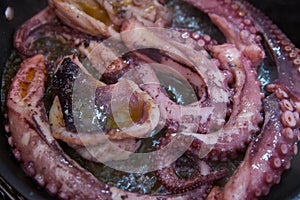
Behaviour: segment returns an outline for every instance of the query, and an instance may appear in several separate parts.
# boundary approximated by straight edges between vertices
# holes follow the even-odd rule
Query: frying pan
[[[0,195],[0,199],[45,199],[50,200],[55,198],[49,196],[46,192],[36,186],[34,182],[24,174],[19,165],[15,160],[7,143],[7,138],[4,133],[4,118],[3,113],[0,109]],[[3,72],[4,66],[12,48],[12,40],[13,34],[21,24],[47,5],[47,0],[0,0],[0,72],[1,78]],[[289,37],[299,48],[300,46],[300,37],[296,34],[300,33],[300,0],[294,0],[285,1],[279,0],[266,0],[262,1],[258,0],[250,0],[250,2],[267,14]],[[289,200],[293,199],[295,200],[300,198],[300,152],[294,159],[290,170],[286,171],[283,175],[280,184],[273,186],[268,196],[262,199],[275,200]],[[8,5],[15,11],[13,20],[9,21],[5,18],[4,12]]]

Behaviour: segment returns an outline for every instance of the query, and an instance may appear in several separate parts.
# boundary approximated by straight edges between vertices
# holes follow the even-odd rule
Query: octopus
[[[200,31],[172,26],[172,13],[168,8],[165,1],[153,0],[127,0],[117,1],[95,0],[82,1],[76,0],[49,0],[49,6],[23,24],[15,33],[14,44],[23,61],[10,87],[7,99],[7,130],[10,135],[8,141],[12,148],[14,156],[21,164],[24,172],[51,195],[60,199],[241,199],[257,199],[268,194],[272,186],[279,183],[282,173],[290,168],[292,159],[298,152],[297,144],[300,139],[300,77],[300,51],[274,23],[260,11],[245,1],[221,0],[185,0],[183,4],[188,4],[208,16],[223,34],[224,42]],[[142,194],[124,190],[100,180],[92,173],[79,164],[65,152],[62,143],[66,144],[86,160],[116,167],[120,171],[145,173],[152,171],[156,181],[164,188],[163,192]],[[44,37],[54,37],[74,47],[77,51],[54,60],[49,52],[41,52],[33,47],[34,42]],[[277,78],[262,88],[262,84],[258,78],[257,69],[268,55],[276,65]],[[137,153],[144,140],[154,135],[158,138],[151,153]],[[46,109],[44,100],[47,84],[52,86],[55,94],[50,111]],[[240,159],[239,163],[232,172],[225,163]],[[184,88],[168,87],[169,83],[165,82],[168,78]],[[46,82],[53,68],[52,83]],[[135,158],[143,166],[136,166]],[[147,156],[147,160],[141,160],[141,155]],[[188,98],[181,97],[186,91]]]

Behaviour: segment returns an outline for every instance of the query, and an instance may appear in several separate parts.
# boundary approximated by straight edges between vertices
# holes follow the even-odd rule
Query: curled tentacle
[[[218,67],[212,61],[208,59],[207,54],[201,51],[194,51],[188,47],[180,43],[175,40],[170,40],[171,38],[175,39],[177,34],[170,30],[169,34],[166,34],[167,36],[161,34],[161,30],[153,29],[149,29],[145,28],[142,24],[134,20],[129,20],[123,26],[123,31],[121,35],[123,40],[128,47],[132,50],[150,48],[158,49],[163,53],[169,56],[178,62],[183,64],[187,66],[191,69],[195,71],[202,77],[207,87],[207,91],[210,92],[209,96],[211,107],[214,107],[214,111],[211,117],[213,122],[217,126],[219,126],[225,121],[221,119],[225,115],[226,111],[224,113],[224,105],[228,101],[227,97],[228,98],[224,84],[224,77],[222,73],[220,73]],[[214,75],[210,76],[212,72]]]
[[[22,56],[26,57],[30,57],[38,53],[36,49],[33,46],[34,42],[42,38],[49,37],[58,38],[69,43],[74,46],[87,45],[90,40],[99,40],[102,38],[96,38],[89,35],[83,34],[77,31],[73,30],[68,27],[64,25],[58,20],[53,8],[47,7],[36,15],[27,21],[19,28],[15,34],[14,39],[14,46]]]
[[[156,176],[159,182],[170,191],[177,193],[184,191],[192,190],[206,184],[211,184],[215,181],[225,176],[227,171],[226,169],[214,171],[211,171],[209,166],[203,161],[196,162],[183,156],[170,166],[160,170],[156,171]],[[179,172],[185,173],[189,170],[195,170],[188,178],[179,177]]]
[[[196,156],[189,151],[180,157],[173,163],[169,166],[158,170],[155,173],[158,181],[166,188],[170,191],[174,193],[181,193],[185,191],[191,191],[196,188],[200,187],[203,185],[212,185],[214,181],[223,178],[227,173],[227,168],[217,169],[212,169],[206,161],[201,160]],[[156,146],[157,149],[161,149],[165,147],[170,142],[172,138],[171,134],[167,133],[164,137],[160,138],[159,142]],[[163,158],[162,161],[157,162],[163,162]]]
[[[184,0],[191,4],[199,9],[204,12],[208,14],[211,19],[221,30],[224,34],[228,42],[235,44],[238,49],[250,60],[255,67],[260,63],[261,63],[265,55],[262,45],[260,44],[261,38],[258,36],[258,32],[255,26],[251,15],[247,13],[245,6],[241,2],[237,1],[219,1],[215,0],[211,1],[199,0],[201,1],[189,0]]]
[[[290,92],[300,98],[300,90],[299,92],[300,82],[299,78],[300,72],[300,51],[290,40],[270,19],[257,9],[252,6],[249,3],[245,2],[247,9],[251,14],[255,20],[255,24],[258,30],[266,43],[268,49],[271,53],[274,61],[277,67],[278,74],[278,78],[277,83],[284,85],[288,88]]]
[[[274,93],[272,95],[266,98],[264,107],[265,111],[265,121],[260,135],[252,142],[247,150],[245,158],[235,173],[226,184],[220,193],[215,191],[211,195],[218,199],[254,199],[268,194],[271,186],[280,182],[280,178],[283,171],[290,168],[290,161],[297,153],[297,146],[296,144],[299,140],[299,130],[294,125],[289,123],[291,121],[300,121],[293,115],[285,115],[286,111],[279,106],[281,101],[290,99],[289,97],[283,98],[278,98]],[[296,110],[294,106],[292,110]],[[256,178],[250,178],[254,176]]]
[[[139,147],[140,143],[134,137],[139,138],[148,134],[156,127],[159,120],[160,113],[156,104],[145,92],[143,92],[132,83],[124,80],[112,85],[106,85],[99,81],[93,79],[85,70],[77,58],[70,56],[63,59],[56,71],[54,79],[54,85],[59,100],[54,101],[50,114],[50,120],[52,123],[52,130],[54,138],[62,140],[75,148],[86,158],[88,154],[96,158],[103,155],[103,151],[107,151],[104,161],[108,160],[116,154],[116,150],[110,145],[109,139],[113,139],[112,143],[121,147],[121,140],[127,141],[128,145],[124,145],[126,151],[134,152]],[[123,159],[128,158],[130,153],[126,152],[119,152],[117,155]],[[127,105],[129,111],[130,113],[126,113]],[[98,122],[94,122],[97,115]],[[101,148],[96,146],[101,144]],[[79,84],[76,88],[76,83]]]
[[[54,0],[49,1],[51,6],[55,9],[56,14],[64,23],[73,28],[80,31],[91,35],[98,36],[102,35],[103,36],[108,37],[118,32],[114,29],[114,25],[111,22],[104,8],[94,0],[85,1],[85,2],[68,1]]]
[[[262,118],[260,114],[261,106],[260,84],[256,78],[256,73],[252,67],[252,63],[237,50],[234,45],[226,46],[227,51],[223,51],[221,46],[212,46],[212,52],[214,52],[224,66],[233,66],[229,68],[235,76],[235,93],[232,98],[233,106],[229,120],[224,124],[224,128],[218,132],[214,139],[216,144],[211,147],[211,151],[208,156],[214,160],[220,159],[225,160],[231,155],[236,155],[236,150],[240,151],[246,149],[246,144],[250,142],[252,136],[256,135],[259,129],[258,125],[262,122]],[[225,115],[221,113],[227,109],[221,107],[222,102],[226,107],[228,99],[218,99],[222,93],[227,98],[232,95],[226,95],[228,90],[225,86],[225,77],[220,73],[216,74],[215,71],[220,71],[213,61],[206,60],[206,55],[201,52],[189,50],[185,50],[181,44],[175,40],[170,41],[165,40],[166,36],[162,36],[159,32],[143,29],[142,25],[131,20],[124,26],[124,30],[131,30],[130,34],[123,33],[122,36],[125,43],[131,48],[135,48],[135,43],[139,49],[149,47],[159,49],[175,60],[189,66],[192,69],[196,70],[203,79],[209,92],[208,97],[208,102],[215,101],[214,117],[209,115],[210,111],[201,113],[208,113],[208,118],[202,117],[203,120],[210,118],[214,121],[216,119],[220,120],[223,116],[223,123]],[[213,80],[214,84],[218,83],[218,91],[213,83],[211,86],[208,79],[210,76],[209,70],[214,69],[215,78]],[[186,135],[192,135],[202,141],[203,136],[199,134],[188,133],[191,129],[181,130]],[[201,56],[201,64],[194,60]],[[207,70],[203,75],[202,67]],[[154,42],[150,42],[150,38],[155,38]],[[144,79],[152,77],[148,74]],[[156,93],[153,98],[160,97]],[[226,54],[225,58],[222,58],[222,54]],[[148,92],[158,91],[153,89]],[[171,48],[171,52],[167,51]],[[249,92],[254,90],[257,92]],[[195,152],[200,151],[195,149]],[[202,124],[197,125],[201,127]]]
[[[272,186],[280,181],[281,174],[291,166],[290,161],[298,152],[297,143],[300,139],[299,127],[300,109],[299,74],[300,64],[299,49],[266,17],[246,2],[226,0],[186,0],[186,2],[205,12],[224,34],[227,40],[226,44],[217,44],[210,36],[184,30],[176,31],[149,27],[165,27],[170,20],[168,9],[162,6],[161,1],[122,1],[90,0],[83,2],[75,0],[50,0],[50,6],[28,21],[15,34],[15,47],[25,57],[31,57],[39,52],[32,47],[36,40],[45,37],[55,37],[76,47],[89,61],[98,73],[94,76],[106,81],[104,83],[93,78],[75,57],[69,57],[61,60],[54,79],[58,97],[54,102],[50,114],[49,123],[43,103],[45,81],[47,74],[44,57],[39,54],[24,61],[12,84],[7,100],[9,129],[11,133],[9,144],[14,148],[13,153],[16,159],[21,162],[25,172],[52,195],[62,199],[192,199],[206,198],[217,199],[255,199],[267,194]],[[131,156],[141,145],[141,139],[134,139],[146,135],[154,129],[162,118],[167,121],[165,125],[172,134],[160,138],[158,146],[178,139],[178,143],[172,143],[172,150],[183,148],[180,144],[186,144],[185,139],[194,139],[185,154],[172,164],[155,172],[157,179],[172,194],[147,195],[128,192],[102,182],[80,166],[64,153],[55,139],[60,139],[72,147],[83,157],[94,162],[123,160]],[[261,110],[264,96],[260,92],[260,83],[257,79],[256,67],[265,56],[261,43],[261,35],[277,67],[278,79],[266,87],[268,97],[263,101],[264,117],[264,124],[260,126],[262,121]],[[236,158],[238,152],[247,149],[246,155],[238,168],[223,188],[216,187],[212,190],[212,182],[223,177],[226,170],[214,171],[204,161],[198,159],[204,157],[214,161],[224,161]],[[162,86],[160,73],[177,78],[176,81],[185,79],[194,91],[195,102],[184,103],[171,99],[170,91]],[[73,107],[75,101],[72,94],[75,87],[81,87],[80,98],[87,94],[90,88],[97,90],[90,104],[79,103]],[[78,126],[76,114],[81,115],[89,106],[98,108],[97,112],[86,112]],[[157,163],[173,158],[175,152],[163,152]],[[79,70],[83,71],[81,86],[74,84],[77,79],[76,75]],[[115,88],[119,88],[115,108],[111,107]],[[103,38],[113,35],[122,32],[104,43]],[[125,107],[132,111],[126,115],[121,111]],[[125,150],[125,154],[116,151],[112,146]],[[118,116],[110,117],[120,110],[120,122]],[[135,83],[126,79],[133,75]],[[157,67],[154,62],[164,66]],[[177,71],[177,76],[170,71]],[[128,50],[134,51],[125,55]]]
[[[44,84],[46,76],[46,68],[44,63],[44,59],[42,55],[37,55],[23,62],[20,70],[16,76],[12,84],[7,103],[9,123],[11,133],[15,148],[14,150],[15,154],[19,154],[18,158],[23,164],[25,172],[30,176],[34,177],[51,194],[59,196],[62,199],[70,198],[70,195],[77,196],[77,198],[89,198],[93,199],[102,198],[109,199],[111,195],[108,188],[105,184],[101,183],[88,172],[81,167],[68,157],[59,146],[56,140],[52,137],[45,110],[42,99],[44,95]],[[95,188],[92,192],[88,190],[91,186]],[[76,176],[82,177],[78,180]],[[56,171],[56,173],[51,172]]]
[[[29,50],[30,46],[35,39],[36,41],[36,37],[32,35],[35,30],[43,25],[44,25],[55,19],[56,17],[53,13],[52,9],[47,7],[47,8],[42,11],[26,22],[21,26],[15,34],[14,39],[14,45],[17,50],[22,54],[28,56],[32,56],[38,53],[34,50]]]
[[[66,155],[52,135],[43,103],[44,87],[47,71],[44,63],[45,59],[39,54],[24,61],[13,82],[10,90],[7,103],[8,109],[9,127],[11,134],[10,140],[14,150],[14,155],[22,164],[25,172],[30,176],[34,178],[39,185],[47,190],[52,195],[62,199],[142,199],[153,200],[162,198],[177,199],[197,199],[199,196],[205,198],[211,189],[210,185],[204,185],[191,192],[179,194],[165,195],[144,195],[123,191],[119,189],[101,182],[89,172],[81,167],[73,160]]]
[[[165,93],[160,83],[154,70],[158,71],[162,68],[158,67],[154,67],[141,61],[136,69],[137,73],[137,78],[135,75],[134,70],[133,75],[127,73],[124,77],[132,78],[132,77],[141,79],[136,82],[141,82],[141,88],[149,93],[159,106],[160,112],[162,117],[161,121],[166,123],[161,125],[163,125],[171,131],[176,132],[185,130],[186,131],[194,131],[207,132],[207,124],[209,120],[211,111],[211,107],[206,107],[201,105],[205,99],[205,93],[203,98],[196,102],[193,102],[187,105],[183,105],[176,103],[169,98]],[[203,113],[199,117],[199,112]],[[184,83],[185,85],[189,83]],[[171,74],[170,70],[168,70]]]

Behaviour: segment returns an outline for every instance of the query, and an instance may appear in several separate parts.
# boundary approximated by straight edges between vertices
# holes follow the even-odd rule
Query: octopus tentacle
[[[65,137],[61,137],[62,140],[70,134],[69,141],[73,141],[73,137],[75,144],[80,145],[77,141],[81,139],[81,143],[89,146],[91,141],[95,145],[96,140],[91,139],[91,134],[101,141],[103,137],[104,133],[112,139],[121,139],[144,136],[153,130],[157,126],[160,115],[157,104],[153,100],[148,94],[140,90],[137,85],[130,81],[124,79],[115,84],[107,85],[94,79],[84,68],[76,56],[69,56],[64,58],[57,68],[54,78],[53,83],[55,89],[62,107],[62,111],[65,122],[66,128],[69,133],[63,131]],[[98,118],[99,123],[93,123],[95,109],[95,105],[101,114]],[[76,134],[84,130],[84,132],[91,132],[82,138]],[[133,111],[127,116],[123,109],[127,107]],[[130,118],[126,120],[118,121],[118,115]],[[89,105],[83,105],[86,103],[94,100],[95,104]],[[129,100],[125,95],[119,91],[125,92],[130,95]],[[115,101],[118,105],[114,107],[111,101]],[[76,81],[80,81],[80,86],[76,86]],[[55,135],[62,135],[54,130]],[[77,98],[74,94],[80,95]],[[110,128],[115,126],[117,128]],[[130,116],[135,116],[134,118]]]
[[[150,50],[150,52],[145,52],[148,50],[140,50],[140,52],[135,52],[135,54],[138,58],[138,60],[134,62],[137,66],[134,67],[136,68],[140,66],[138,65],[147,65],[147,63],[151,65],[151,63],[160,63],[157,66],[153,65],[152,66],[155,70],[159,71],[159,70],[168,75],[176,77],[181,80],[182,79],[187,80],[188,83],[192,88],[195,92],[195,94],[200,102],[204,102],[207,98],[207,93],[205,83],[202,77],[197,73],[187,67],[184,66],[167,56],[162,55],[154,52]],[[152,78],[153,80],[148,80],[148,82],[158,82],[158,79],[154,80],[156,78]]]
[[[15,34],[14,39],[14,45],[17,50],[22,54],[28,56],[32,56],[36,54],[38,52],[34,51],[30,51],[29,49],[31,44],[36,38],[31,36],[33,31],[45,24],[49,23],[49,22],[54,20],[57,17],[53,14],[53,10],[51,8],[47,7],[36,15],[27,21],[19,28]]]
[[[245,6],[241,2],[237,1],[228,1],[224,0],[220,1],[215,0],[209,1],[202,0],[198,1],[192,0],[184,0],[188,3],[194,6],[204,12],[208,14],[211,19],[221,30],[224,34],[228,42],[235,44],[240,51],[256,66],[262,61],[265,55],[262,45],[260,43],[261,39],[257,33],[258,33],[253,21],[252,17],[246,11]]]
[[[211,184],[216,180],[223,178],[226,175],[227,171],[226,169],[214,171],[211,171],[209,166],[203,161],[201,161],[197,158],[195,158],[199,160],[196,164],[195,161],[192,161],[189,159],[183,162],[189,162],[187,163],[179,163],[179,168],[184,168],[181,170],[186,172],[186,170],[187,170],[184,165],[192,165],[194,164],[197,166],[192,166],[193,167],[195,171],[191,176],[187,178],[180,178],[176,172],[176,163],[181,161],[182,157],[181,157],[174,163],[169,167],[164,168],[155,172],[158,181],[162,183],[168,190],[173,192],[174,193],[178,193],[189,190],[192,190],[201,186],[202,185],[207,184]],[[191,166],[187,166],[190,168],[191,168]]]
[[[218,44],[208,36],[181,30],[175,33],[171,31],[154,31],[150,28],[142,29],[146,26],[164,27],[169,19],[168,10],[160,5],[159,1],[121,1],[115,8],[111,1],[90,0],[81,4],[72,0],[49,0],[50,6],[28,21],[17,32],[14,39],[17,50],[25,57],[34,56],[24,61],[11,86],[7,101],[10,137],[9,141],[16,159],[21,162],[24,171],[51,194],[61,199],[191,199],[206,198],[209,192],[208,199],[256,199],[268,193],[273,184],[279,183],[281,174],[291,166],[290,160],[298,153],[297,143],[300,139],[300,78],[300,51],[270,20],[247,2],[230,0],[184,0],[208,15],[226,37],[228,43]],[[160,146],[177,136],[195,138],[186,153],[170,166],[156,171],[156,178],[173,194],[145,195],[128,192],[106,184],[97,179],[65,154],[55,139],[62,139],[87,159],[98,162],[100,157],[112,158],[104,152],[98,152],[98,144],[105,146],[106,136],[114,140],[115,145],[135,151],[140,144],[138,140],[126,136],[115,129],[101,132],[97,138],[92,137],[89,131],[73,133],[73,108],[67,107],[71,102],[65,99],[67,91],[73,87],[60,77],[56,88],[66,91],[59,91],[63,108],[59,108],[60,103],[53,104],[56,109],[50,116],[50,126],[43,102],[44,86],[47,73],[45,58],[32,48],[31,43],[40,38],[54,35],[74,45],[91,63],[111,85],[107,85],[92,78],[85,69],[81,66],[91,87],[99,87],[101,99],[95,100],[97,106],[106,101],[110,103],[109,93],[117,84],[128,83],[123,89],[132,86],[129,80],[124,80],[126,73],[134,69],[145,76],[140,79],[142,91],[136,86],[139,94],[143,93],[147,101],[160,103],[160,113],[167,112],[169,131],[178,133],[164,136],[160,140]],[[177,105],[163,92],[155,71],[148,66],[153,60],[159,63],[173,66],[194,88],[198,86],[196,102],[188,105]],[[264,123],[257,137],[262,117],[260,112],[262,107],[260,85],[256,78],[256,66],[265,58],[261,42],[262,37],[277,66],[278,79],[265,88],[270,94],[264,101]],[[227,170],[212,171],[205,161],[199,159],[207,147],[206,158],[223,161],[236,156],[238,151],[245,149],[249,145],[243,161],[233,175],[222,189],[216,187],[212,189],[212,182],[224,176]],[[120,25],[122,33],[115,38],[121,41],[131,50],[143,48],[157,48],[159,56],[139,50],[133,56],[129,54],[130,61],[126,60],[118,52],[120,46],[110,49],[100,45],[99,41],[119,31]],[[149,15],[144,16],[140,9],[149,2],[154,5]],[[182,178],[180,173],[189,168],[196,170],[187,178]],[[142,130],[134,132],[139,136],[158,125],[154,123]],[[104,12],[104,16],[99,16],[90,9],[92,4]],[[72,27],[77,28],[78,32],[62,24],[60,20]],[[202,108],[213,105],[214,112]],[[141,120],[136,120],[137,124],[145,122],[144,115]],[[194,106],[205,112],[198,114]],[[208,131],[210,127],[217,131],[212,134]],[[72,77],[77,70],[72,69],[70,73]],[[216,142],[211,148],[210,138]],[[138,99],[133,99],[133,103],[139,104]],[[162,156],[158,161],[170,158]],[[149,115],[147,108],[142,113]],[[81,65],[76,59],[73,64]],[[158,121],[158,114],[153,117]],[[190,114],[187,118],[184,114]]]
[[[7,103],[8,109],[9,126],[12,137],[13,143],[15,147],[14,152],[20,156],[16,156],[23,164],[23,168],[28,175],[33,177],[48,190],[50,194],[57,195],[62,199],[66,199],[74,195],[78,198],[87,198],[95,199],[99,198],[110,199],[111,194],[108,186],[100,182],[88,172],[78,165],[66,155],[52,136],[43,104],[44,88],[44,82],[46,78],[46,69],[43,56],[38,54],[22,63],[21,69],[16,76],[12,84]],[[95,189],[90,191],[91,186]],[[51,162],[47,161],[51,158]],[[29,149],[28,145],[32,146]],[[56,173],[51,172],[56,171]]]
[[[280,182],[280,177],[283,171],[290,167],[290,161],[297,153],[297,146],[296,144],[299,140],[299,111],[296,106],[299,101],[299,93],[295,87],[299,87],[299,75],[293,59],[297,59],[296,49],[279,29],[266,17],[259,11],[251,6],[249,3],[244,2],[244,4],[255,20],[255,25],[264,38],[272,54],[278,69],[278,79],[273,83],[280,83],[267,85],[267,90],[272,93],[264,102],[265,120],[262,130],[258,137],[250,143],[244,159],[235,173],[230,179],[222,190],[214,189],[208,197],[210,199],[256,199],[261,196],[268,194],[271,186]],[[255,179],[249,178],[255,174]]]
[[[111,48],[107,48],[104,50],[105,46],[100,43],[104,38],[102,35],[92,36],[73,29],[61,23],[61,22],[58,18],[54,8],[50,6],[41,11],[36,15],[24,23],[15,33],[14,42],[15,47],[22,56],[26,58],[35,55],[37,52],[32,45],[37,40],[45,37],[56,38],[76,48],[82,55],[86,56],[92,65],[100,74],[94,74],[108,83],[115,83],[117,78],[130,69],[130,62],[120,58],[119,57],[118,53]]]
[[[179,30],[180,34],[181,33],[180,37],[182,41],[186,41],[184,42],[188,44],[191,43],[195,43],[194,45],[195,47],[193,48],[203,48],[207,51],[210,51],[212,46],[217,44],[217,41],[211,38],[212,37],[206,34],[202,35],[200,34],[196,31],[193,32],[185,30]]]
[[[196,188],[200,187],[203,185],[211,185],[216,180],[223,178],[227,173],[227,169],[225,168],[220,169],[216,170],[211,168],[207,162],[200,159],[189,151],[188,151],[169,166],[158,170],[154,173],[157,179],[165,188],[174,193],[181,193],[187,191],[191,191]],[[171,134],[167,133],[164,137],[159,138],[159,144],[156,145],[156,149],[162,149],[170,142],[172,138]],[[162,162],[161,160],[157,162]]]
[[[297,147],[296,142],[298,142],[300,138],[299,130],[298,129],[293,122],[294,121],[299,125],[299,119],[293,115],[285,114],[290,111],[280,108],[280,102],[290,100],[289,96],[285,98],[279,97],[273,94],[266,98],[264,107],[265,109],[265,119],[266,119],[260,134],[249,146],[244,159],[235,173],[226,184],[221,192],[217,193],[215,189],[210,198],[214,197],[218,199],[256,199],[261,196],[268,194],[271,186],[277,183],[279,183],[282,172],[290,168],[290,161],[297,153]],[[296,110],[294,106],[292,110]],[[250,178],[254,176],[256,178]]]
[[[9,127],[11,134],[10,143],[14,149],[14,156],[21,162],[25,172],[30,176],[34,178],[39,185],[47,190],[51,195],[56,196],[61,199],[142,199],[152,200],[166,198],[173,200],[180,199],[197,199],[199,196],[205,198],[212,187],[208,185],[204,185],[191,192],[179,194],[165,195],[144,195],[123,191],[119,189],[101,182],[89,172],[81,167],[76,162],[66,155],[52,135],[43,103],[44,87],[47,73],[45,63],[45,59],[42,55],[38,54],[36,56],[26,59],[22,64],[11,86],[7,103],[8,109]]]
[[[135,20],[128,20],[123,25],[123,31],[121,36],[125,44],[132,50],[150,48],[158,49],[178,62],[187,66],[191,69],[195,71],[202,77],[205,82],[207,89],[210,93],[209,95],[210,103],[214,108],[211,118],[214,125],[219,126],[224,122],[222,119],[226,112],[224,106],[228,100],[226,90],[224,83],[225,78],[216,65],[207,57],[207,53],[203,53],[202,51],[193,51],[184,45],[180,43],[175,40],[170,40],[171,38],[175,39],[172,34],[172,30],[167,36],[163,35],[154,29],[147,29],[140,23]],[[213,76],[210,76],[212,72]],[[211,79],[209,78],[214,77]]]
[[[252,68],[252,67],[248,60],[241,55],[234,56],[234,54],[229,51],[234,51],[235,47],[226,47],[227,50],[222,52],[233,56],[226,62],[221,59],[223,62],[221,63],[231,63],[234,67],[229,68],[233,71],[235,82],[235,92],[232,100],[233,104],[232,111],[229,119],[224,126],[223,134],[219,137],[218,141],[208,156],[209,157],[214,160],[226,160],[229,155],[235,156],[237,152],[234,150],[242,151],[251,140],[251,138],[257,134],[259,130],[259,125],[263,119],[260,113],[262,106],[260,90],[260,82],[256,78],[257,74]],[[230,61],[233,57],[234,61]]]
[[[272,55],[272,57],[277,67],[278,73],[278,78],[277,83],[284,85],[294,94],[300,99],[300,90],[299,92],[300,82],[299,78],[300,72],[300,51],[280,29],[266,16],[262,12],[255,8],[251,4],[244,2],[248,11],[249,11],[255,20],[255,24],[259,32],[262,36],[268,48]]]
[[[261,104],[260,83],[257,81],[256,76],[257,75],[252,66],[252,62],[237,50],[234,45],[226,46],[227,51],[223,51],[224,46],[222,48],[219,44],[218,46],[212,46],[211,50],[224,66],[230,65],[235,67],[227,68],[235,74],[236,84],[237,88],[233,97],[233,106],[230,119],[224,124],[224,128],[215,138],[217,142],[211,149],[211,151],[208,156],[214,160],[227,160],[230,155],[235,156],[236,152],[246,148],[246,144],[250,142],[252,136],[256,135],[259,129],[258,125],[262,122],[262,118],[260,114]],[[186,52],[182,50],[180,44],[174,40],[170,43],[162,40],[163,36],[157,35],[148,30],[141,29],[142,25],[132,21],[128,21],[124,28],[126,30],[131,30],[130,35],[124,34],[122,35],[125,42],[131,49],[133,44],[137,44],[139,48],[149,45],[156,48],[164,50],[164,47],[172,47],[172,51],[179,55],[177,56],[168,55],[177,61],[177,59],[187,65],[187,61],[181,57],[183,57],[192,59],[203,54],[194,54],[190,51]],[[196,146],[200,148],[200,149],[195,148],[193,151],[195,153],[200,152],[201,146],[202,138],[202,134],[190,133],[183,131],[182,131],[184,135],[192,135],[200,140]],[[225,86],[225,77],[217,77],[219,81],[223,83],[222,91],[227,92],[228,90]],[[208,64],[209,68],[219,71],[219,68],[213,63]],[[203,63],[192,63],[196,65],[190,67],[196,69],[203,65]],[[147,39],[155,37],[155,42],[150,43]],[[140,38],[134,34],[139,34],[140,29],[143,33]],[[213,91],[213,86],[207,88],[208,91]],[[226,58],[222,58],[221,54],[226,54]],[[202,75],[200,70],[199,74],[202,76],[210,76],[206,74]],[[208,100],[216,98],[208,96]],[[159,95],[153,95],[154,99]],[[145,78],[149,78],[151,76],[145,76]],[[250,95],[248,99],[244,97]],[[218,113],[218,108],[214,110]],[[137,31],[133,31],[135,27]],[[249,92],[253,90],[257,92]],[[128,36],[130,38],[124,38]]]
[[[141,88],[149,93],[156,102],[158,103],[162,118],[162,120],[166,123],[165,125],[170,131],[174,132],[183,131],[195,131],[199,130],[202,132],[206,132],[207,127],[206,123],[208,123],[210,115],[212,109],[201,105],[202,100],[201,99],[197,102],[186,105],[182,105],[178,104],[173,101],[165,94],[155,73],[151,66],[147,63],[139,62],[139,66],[137,70],[140,76],[141,80]],[[199,112],[203,113],[199,117]]]
[[[38,53],[37,50],[32,47],[32,44],[37,40],[44,37],[57,37],[62,38],[66,41],[74,46],[79,46],[83,45],[84,46],[88,45],[90,40],[95,40],[97,41],[103,39],[100,37],[94,37],[80,32],[72,29],[62,24],[58,19],[54,11],[54,9],[48,6],[36,15],[25,22],[16,32],[14,36],[14,46],[23,57],[30,57]]]

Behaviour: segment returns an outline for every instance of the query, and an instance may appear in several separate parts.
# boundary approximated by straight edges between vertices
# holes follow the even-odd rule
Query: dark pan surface
[[[11,199],[33,199],[53,199],[46,194],[46,192],[37,188],[35,184],[30,178],[26,177],[13,157],[10,149],[7,143],[7,139],[4,134],[4,127],[3,123],[4,119],[2,111],[0,110],[0,183],[0,189],[7,191],[10,195],[0,191],[0,199],[4,199],[4,197]],[[12,47],[12,39],[14,31],[27,19],[28,19],[47,5],[47,0],[24,0],[20,1],[14,0],[0,0],[0,56],[0,75],[2,76],[4,66]],[[289,37],[299,48],[300,46],[300,38],[298,34],[300,33],[300,0],[294,0],[285,1],[279,0],[266,0],[262,1],[258,0],[250,0],[257,7],[263,10]],[[292,163],[292,169],[285,172],[280,184],[273,187],[270,194],[266,199],[275,200],[296,199],[296,196],[300,194],[300,155],[299,153]],[[14,8],[15,14],[12,21],[7,21],[5,17],[4,12],[7,6]]]

